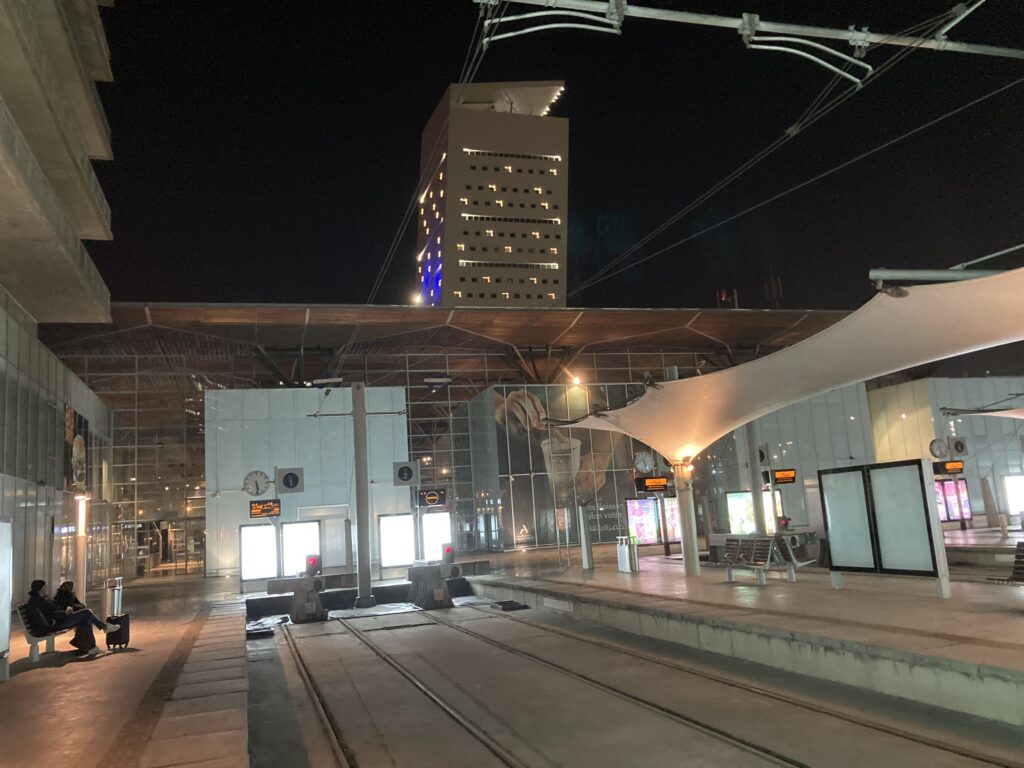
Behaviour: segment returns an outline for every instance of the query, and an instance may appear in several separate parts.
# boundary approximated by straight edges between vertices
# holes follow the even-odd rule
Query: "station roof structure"
[[[165,372],[204,369],[203,363],[244,359],[256,361],[250,386],[278,386],[280,381],[299,385],[315,378],[338,375],[345,362],[369,356],[494,353],[520,360],[543,357],[540,367],[531,364],[528,379],[550,379],[550,370],[583,353],[691,353],[716,358],[715,369],[796,343],[830,326],[849,313],[842,311],[820,310],[651,309],[539,309],[525,308],[493,309],[360,305],[113,303],[111,324],[42,325],[39,335],[64,360],[126,356],[166,358]]]

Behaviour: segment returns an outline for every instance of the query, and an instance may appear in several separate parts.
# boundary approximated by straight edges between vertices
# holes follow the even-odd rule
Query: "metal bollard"
[[[103,592],[103,618],[120,615],[122,607],[123,587],[123,577],[113,577],[106,580]]]

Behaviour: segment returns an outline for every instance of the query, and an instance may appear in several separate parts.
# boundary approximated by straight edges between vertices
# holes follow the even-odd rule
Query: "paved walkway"
[[[1000,528],[981,528],[969,529],[965,531],[955,530],[944,532],[944,540],[947,547],[974,546],[984,547],[1001,546],[1012,548],[1019,542],[1024,540],[1024,533],[1019,525],[1008,529],[1008,537],[1002,537]]]
[[[0,684],[0,763],[6,768],[38,768],[41,762],[88,768],[92,766],[173,765],[162,752],[146,748],[152,741],[177,738],[191,726],[184,720],[172,718],[188,715],[188,707],[199,708],[198,699],[217,704],[218,713],[228,708],[226,699],[215,700],[213,689],[196,687],[213,683],[211,660],[226,662],[240,652],[244,679],[244,615],[240,606],[221,608],[215,604],[235,600],[235,581],[182,577],[128,583],[125,590],[124,609],[132,615],[130,648],[80,661],[69,644],[70,633],[57,637],[57,653],[44,655],[37,665],[28,661],[28,646],[19,625],[12,631],[11,680]],[[244,748],[228,761],[209,762],[219,754],[202,754],[204,768],[228,768],[248,764]],[[238,732],[238,714],[217,718],[217,727]],[[230,703],[241,704],[241,716],[245,713],[244,689],[235,681],[233,692],[243,692]],[[89,595],[88,603],[99,606],[99,596]]]

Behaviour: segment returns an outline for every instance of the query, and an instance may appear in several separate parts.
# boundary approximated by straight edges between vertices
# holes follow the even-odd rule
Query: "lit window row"
[[[525,172],[530,175],[536,173],[540,175],[550,174],[557,175],[557,169],[540,169],[516,167],[511,165],[497,166],[482,166],[470,165],[468,170],[483,172],[516,173],[521,174]]]
[[[504,186],[499,186],[495,183],[491,183],[486,185],[486,189],[493,192],[499,192],[506,193],[510,191],[514,193],[533,194],[540,194],[544,191],[542,187],[537,186],[529,188],[525,187],[521,188]],[[465,190],[470,191],[474,189],[474,185],[470,184],[465,184]],[[479,192],[485,190],[485,185],[480,184],[475,187]],[[552,194],[552,190],[548,189],[546,194]]]
[[[499,152],[468,148],[463,147],[462,151],[467,155],[472,156],[481,156],[520,159],[553,160],[560,162],[563,158],[559,155],[533,154]]]
[[[468,221],[488,221],[510,223],[545,224],[561,225],[562,221],[560,217],[550,218],[531,218],[495,216],[484,214],[461,213],[461,217]]]
[[[473,234],[477,237],[505,237],[506,233],[500,230],[496,234],[487,234],[495,231],[488,229],[483,231],[474,231]],[[509,232],[508,236],[514,239],[515,237],[525,238],[529,237],[539,239],[537,237],[540,233],[523,233]],[[462,231],[463,236],[470,236],[471,232],[467,229]],[[551,233],[545,233],[542,235],[544,239],[551,239]],[[554,235],[554,239],[561,239],[561,234],[556,232]]]
[[[543,263],[529,262],[521,262],[515,263],[475,260],[458,259],[458,267],[469,268],[523,269],[546,270],[558,270],[560,265],[556,262]]]
[[[532,276],[528,278],[494,277],[490,276],[476,277],[471,277],[467,279],[465,276],[459,276],[459,283],[471,283],[482,282],[486,284],[500,284],[502,283],[511,284],[515,283],[524,284],[528,282],[535,285],[540,284],[550,284],[557,285],[561,282],[556,278],[549,279]]]
[[[507,300],[511,298],[518,299],[540,299],[555,300],[557,295],[552,292],[546,294],[538,293],[537,294],[529,293],[524,294],[507,292],[500,292],[500,298]],[[453,292],[454,298],[466,298],[495,299],[499,298],[498,293],[475,293],[470,292],[463,294],[462,291],[457,290]]]
[[[485,245],[480,246],[462,243],[456,244],[456,250],[462,252],[466,251],[471,252],[475,252],[488,253],[492,252],[497,253],[501,252],[505,253],[530,254],[544,254],[549,253],[553,255],[558,255],[558,248],[532,248],[514,247],[510,245],[505,245],[501,247],[495,246],[492,248]]]

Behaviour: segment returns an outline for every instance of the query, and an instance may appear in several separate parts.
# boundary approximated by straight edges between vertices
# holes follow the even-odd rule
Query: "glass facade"
[[[548,385],[502,386],[487,389],[465,406],[470,426],[469,442],[472,454],[473,523],[484,542],[480,549],[507,549],[579,542],[578,511],[582,508],[594,542],[612,542],[627,529],[625,499],[635,496],[633,456],[650,448],[618,432],[547,426],[544,419],[567,420],[581,418],[593,410],[620,407],[643,393],[643,384]],[[461,528],[468,522],[460,519]]]
[[[38,340],[36,323],[4,290],[0,288],[0,436],[0,494],[0,519],[13,522],[13,593],[16,601],[27,592],[31,579],[73,578],[77,518],[73,494],[77,489],[91,494],[88,553],[90,586],[97,586],[107,575],[113,551],[109,521],[110,473],[110,411]]]

